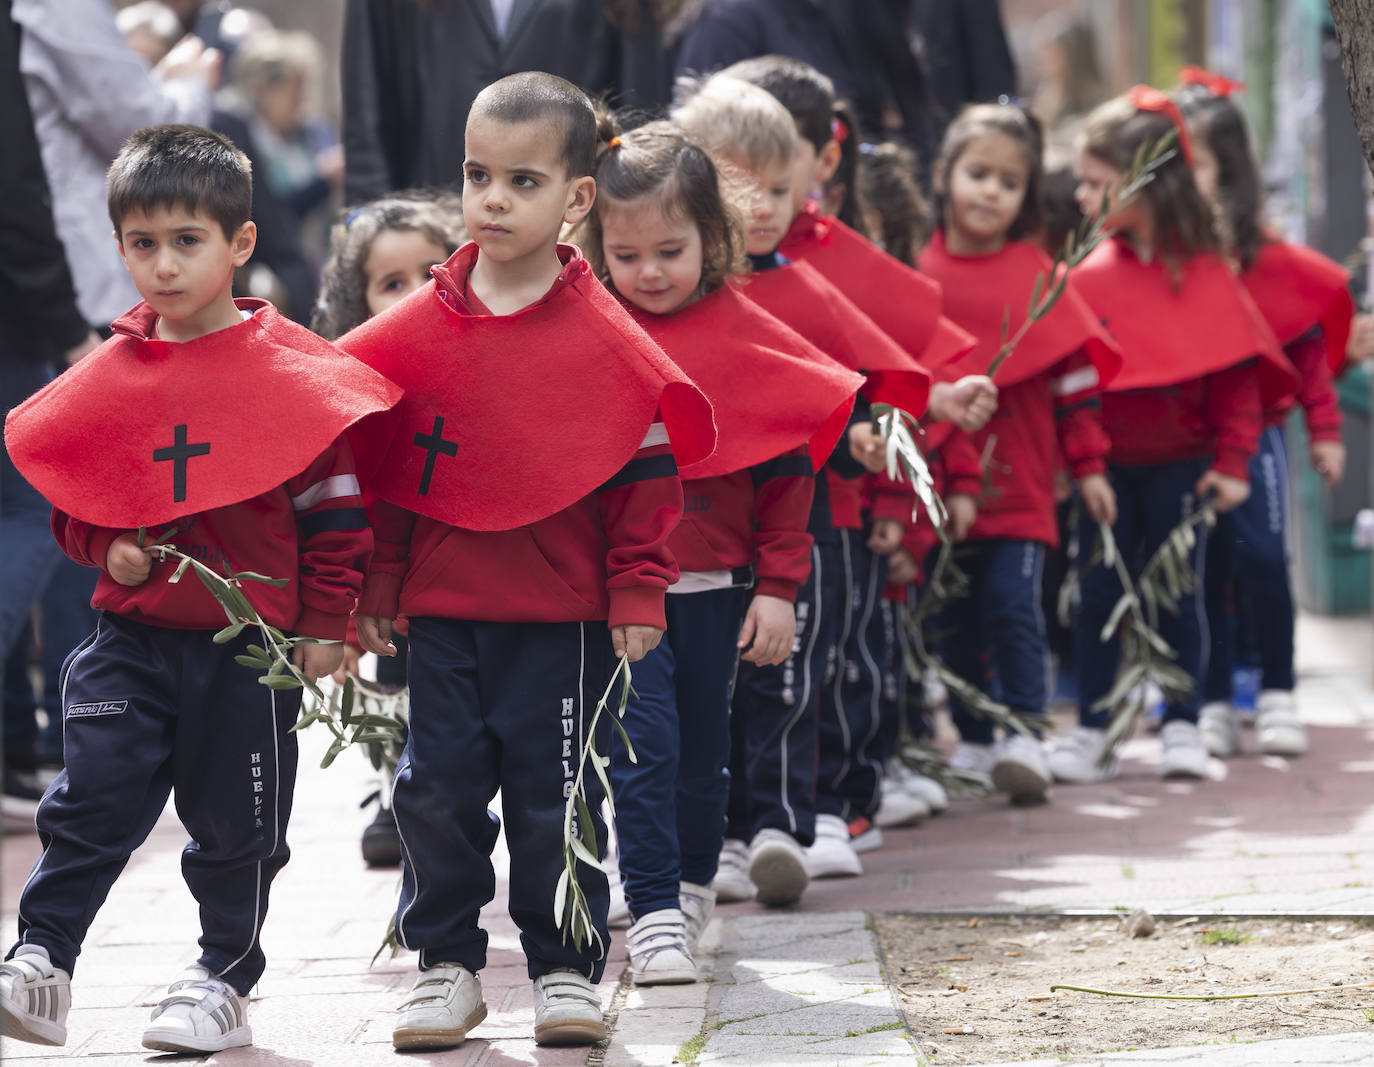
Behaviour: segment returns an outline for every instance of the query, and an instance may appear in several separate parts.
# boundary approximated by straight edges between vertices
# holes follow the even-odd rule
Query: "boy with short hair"
[[[396,654],[388,638],[397,614],[409,617],[411,718],[409,739],[395,779],[393,805],[402,841],[403,883],[395,927],[400,944],[419,951],[421,972],[392,1033],[397,1049],[458,1046],[487,1013],[477,973],[485,966],[487,937],[478,925],[480,910],[495,893],[490,854],[498,832],[486,806],[500,788],[511,860],[509,911],[520,928],[535,996],[535,1040],[543,1044],[592,1044],[606,1034],[596,983],[603,972],[608,890],[605,874],[582,863],[577,872],[599,939],[579,946],[561,932],[553,907],[563,864],[563,816],[590,719],[618,657],[636,661],[656,645],[664,629],[664,592],[679,576],[667,543],[683,512],[678,466],[705,458],[715,444],[709,404],[598,282],[577,248],[557,243],[561,227],[583,219],[593,205],[596,125],[591,103],[577,87],[552,75],[525,72],[493,83],[473,103],[466,130],[463,216],[473,240],[432,272],[434,281],[345,336],[343,346],[408,389],[375,486],[377,549],[359,604],[357,627],[362,646],[383,656]],[[598,813],[601,792],[591,774],[585,777],[588,809]]]
[[[298,646],[297,666],[314,679],[334,670],[372,541],[349,446],[340,435],[352,422],[395,403],[396,387],[260,301],[232,298],[233,271],[250,258],[255,240],[248,161],[228,140],[196,126],[160,126],[132,134],[109,171],[107,200],[121,255],[145,300],[113,324],[114,337],[9,415],[5,440],[18,468],[54,504],[53,531],[69,557],[102,570],[92,605],[102,610],[95,633],[67,660],[63,682],[65,767],[40,804],[36,821],[45,847],[20,898],[18,942],[0,969],[4,1035],[51,1046],[65,1044],[71,973],[90,923],[129,856],[151,831],[171,791],[191,839],[183,855],[183,876],[201,908],[200,956],[170,987],[143,1034],[143,1046],[161,1051],[205,1053],[250,1044],[246,996],[266,966],[259,939],[271,882],[290,857],[285,838],[296,769],[295,723],[301,692],[263,687],[254,669],[237,663],[256,631],[215,644],[226,617],[199,581],[168,582],[177,561],[161,559],[151,544],[175,526],[175,545],[209,567],[287,578],[283,587],[247,581],[241,591],[268,624],[327,642]]]

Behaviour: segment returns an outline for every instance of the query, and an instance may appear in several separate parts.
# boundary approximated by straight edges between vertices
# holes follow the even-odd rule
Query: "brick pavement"
[[[767,986],[769,973],[816,973],[809,1007],[853,1001],[858,1013],[810,1012],[841,1035],[869,1033],[876,1061],[892,1062],[891,1028],[900,1022],[862,977],[845,993],[843,968],[862,959],[807,959],[796,928],[836,928],[837,945],[862,927],[851,917],[866,910],[1096,910],[1140,904],[1164,912],[1374,913],[1374,692],[1369,683],[1374,626],[1367,622],[1305,621],[1301,635],[1302,713],[1313,724],[1311,754],[1292,763],[1246,757],[1227,764],[1224,783],[1161,784],[1150,768],[1151,741],[1132,741],[1121,780],[1059,791],[1044,809],[1012,809],[994,800],[958,801],[947,814],[916,829],[891,833],[886,849],[866,856],[864,878],[815,884],[800,911],[770,914],[752,904],[725,906],[713,935],[726,941],[714,984],[615,995],[624,952],[616,941],[602,1001],[620,1009],[617,1037],[604,1055],[606,1064],[671,1063],[682,1042],[701,1030],[709,1010],[745,981]],[[326,772],[316,767],[324,739],[308,736],[292,829],[293,860],[277,881],[263,941],[270,963],[250,1010],[257,1046],[209,1057],[215,1064],[342,1065],[394,1062],[389,1043],[392,1012],[413,979],[411,956],[367,967],[394,903],[397,875],[363,868],[357,838],[368,817],[355,806],[371,785],[362,758],[346,755]],[[194,955],[195,913],[177,869],[184,834],[169,813],[130,865],[95,924],[77,973],[68,1047],[57,1051],[3,1040],[0,1055],[7,1064],[40,1065],[86,1055],[112,1065],[150,1062],[138,1042],[144,1018],[169,979]],[[454,1064],[586,1063],[583,1050],[537,1050],[532,1043],[530,990],[514,928],[498,903],[485,916],[492,935],[491,965],[482,977],[492,1014],[467,1044],[453,1053],[408,1055],[409,1062]],[[4,930],[12,932],[17,895],[37,849],[35,837],[5,836],[0,854]],[[701,1063],[803,1062],[801,1058],[770,1060],[768,1023],[755,1023],[728,1050],[701,1036]],[[804,1061],[858,1064],[870,1058],[856,1047],[853,1055],[816,1049]],[[1257,1045],[1254,1062],[1325,1062],[1290,1047],[1271,1058]],[[804,968],[786,963],[793,942]]]

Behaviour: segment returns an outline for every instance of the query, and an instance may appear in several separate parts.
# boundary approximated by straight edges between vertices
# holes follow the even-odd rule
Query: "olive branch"
[[[948,512],[935,487],[935,482],[927,461],[916,444],[915,434],[921,432],[916,420],[906,411],[885,403],[874,403],[872,407],[872,419],[876,432],[884,439],[886,450],[886,469],[888,477],[894,481],[910,481],[919,502],[925,509],[942,541],[947,541]],[[913,503],[912,519],[914,523],[920,513]]]
[[[618,703],[610,718],[632,762],[637,762],[635,751],[622,721],[633,691],[629,657],[625,656],[620,659],[592,716],[580,754],[577,774],[565,804],[563,853],[564,867],[556,886],[553,913],[563,935],[564,944],[570,938],[576,948],[581,949],[595,940],[603,956],[607,948],[595,926],[576,869],[579,860],[604,873],[605,868],[600,858],[600,848],[584,786],[586,767],[591,766],[601,783],[611,815],[615,813],[608,770],[612,757],[597,752],[595,746],[596,728],[603,712],[609,710],[612,691],[619,687]]]
[[[1171,131],[1156,141],[1142,143],[1121,186],[1104,191],[1095,217],[1082,219],[1077,228],[1066,236],[1063,246],[1057,251],[1048,271],[1037,274],[1028,306],[1027,317],[1014,335],[1009,336],[1010,308],[1005,308],[1002,325],[1002,342],[987,371],[988,378],[992,378],[1035,323],[1047,316],[1063,295],[1071,272],[1099,245],[1115,233],[1106,224],[1107,217],[1115,210],[1130,203],[1154,178],[1156,170],[1178,154],[1177,131]]]
[[[349,744],[384,744],[392,741],[405,724],[395,716],[375,711],[356,712],[358,685],[351,676],[327,695],[317,681],[306,676],[292,661],[295,649],[300,645],[337,643],[304,636],[290,636],[265,621],[242,592],[243,581],[261,582],[281,589],[288,581],[249,571],[234,572],[226,562],[224,575],[176,548],[171,539],[179,530],[173,525],[146,549],[160,560],[179,560],[167,583],[178,584],[190,569],[225,612],[228,624],[211,637],[215,644],[227,644],[251,628],[258,632],[263,644],[248,644],[244,652],[233,657],[237,664],[263,671],[257,681],[271,690],[303,689],[301,713],[290,732],[296,732],[316,722],[324,722],[335,737],[320,765],[327,768]],[[145,547],[148,529],[140,526],[137,537],[139,547]]]
[[[1193,677],[1176,665],[1177,653],[1158,632],[1161,608],[1178,615],[1180,598],[1197,590],[1198,579],[1190,558],[1200,530],[1215,527],[1217,513],[1210,497],[1168,534],[1133,584],[1128,566],[1119,551],[1109,524],[1099,523],[1101,564],[1116,572],[1123,591],[1101,631],[1100,640],[1105,644],[1120,632],[1124,667],[1112,689],[1093,705],[1093,710],[1112,710],[1101,763],[1109,763],[1119,745],[1130,735],[1145,707],[1145,680],[1153,678],[1169,700],[1187,697],[1194,689]]]

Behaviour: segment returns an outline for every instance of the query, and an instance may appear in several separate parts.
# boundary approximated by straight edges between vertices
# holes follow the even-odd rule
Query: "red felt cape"
[[[942,230],[938,230],[920,257],[921,270],[942,285],[944,313],[978,340],[973,350],[948,366],[954,375],[986,374],[1003,341],[1004,322],[1007,337],[1015,336],[1027,319],[1029,302],[1038,276],[1043,276],[1047,288],[1052,262],[1040,248],[1027,242],[1010,242],[993,255],[969,257],[949,253]],[[998,385],[1010,386],[1039,375],[1080,349],[1085,349],[1104,385],[1120,371],[1122,360],[1120,349],[1081,297],[1071,276],[1062,294],[1046,316],[1033,324],[997,372]]]
[[[792,329],[739,294],[733,286],[725,286],[679,312],[657,316],[630,306],[627,311],[711,400],[717,428],[716,450],[709,458],[680,470],[682,478],[708,478],[740,471],[807,445],[815,471],[821,469],[847,425],[854,398],[865,378],[834,361]]]
[[[837,219],[823,217],[813,202],[792,223],[778,250],[787,258],[808,262],[837,287],[899,345],[928,368],[946,365],[973,347],[976,341],[941,313],[941,286],[882,250]]]
[[[596,278],[576,247],[558,246],[566,270],[545,299],[507,316],[477,315],[455,310],[438,291],[460,292],[479,251],[471,241],[433,272],[432,281],[339,339],[340,347],[399,383],[407,393],[388,419],[371,420],[363,427],[385,453],[372,485],[377,497],[451,525],[481,531],[512,529],[539,521],[575,503],[613,477],[635,456],[660,413],[679,466],[697,463],[711,454],[716,440],[710,404],[688,377],[663,354]]]
[[[263,299],[238,299],[235,305],[253,314],[241,323],[180,344],[147,338],[158,316],[143,302],[113,324],[114,336],[10,413],[5,424],[6,445],[16,465],[33,486],[62,511],[90,524],[118,528],[161,525],[181,517],[248,500],[279,486],[305,469],[357,420],[395,405],[401,389],[305,328],[281,316]]]
[[[868,376],[862,392],[871,401],[891,404],[918,418],[926,409],[931,381],[929,373],[839,290],[808,263],[795,262],[750,276],[741,286],[746,297],[788,325],[831,358]]]
[[[1073,273],[1075,283],[1093,311],[1117,341],[1125,358],[1121,371],[1105,388],[1110,392],[1158,388],[1197,379],[1252,359],[1256,360],[1262,402],[1266,410],[1279,406],[1296,388],[1296,376],[1265,321],[1228,265],[1216,254],[1195,255],[1184,264],[1178,281],[1161,260],[1144,264],[1124,241],[1113,239],[1101,243]]]
[[[1340,264],[1305,246],[1281,241],[1271,241],[1262,245],[1256,260],[1240,278],[1281,344],[1286,345],[1306,333],[1315,325],[1321,325],[1328,349],[1328,360],[1333,373],[1337,373],[1344,367],[1352,321],[1357,309],[1348,287],[1349,274]]]

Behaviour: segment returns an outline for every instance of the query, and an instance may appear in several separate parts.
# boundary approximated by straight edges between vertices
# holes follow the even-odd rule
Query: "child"
[[[1197,189],[1188,137],[1173,103],[1153,89],[1140,87],[1099,107],[1086,120],[1078,159],[1080,204],[1087,213],[1100,212],[1103,197],[1116,188],[1142,148],[1177,135],[1175,154],[1154,170],[1152,179],[1132,202],[1113,207],[1105,223],[1117,234],[1096,249],[1073,276],[1093,312],[1103,320],[1124,353],[1123,369],[1104,391],[1102,423],[1111,442],[1108,475],[1118,503],[1113,532],[1122,556],[1137,568],[1210,495],[1219,513],[1233,510],[1248,497],[1247,465],[1259,435],[1262,408],[1291,389],[1291,376],[1267,327],[1220,254],[1212,210]],[[1057,781],[1086,783],[1116,774],[1115,762],[1102,765],[1111,710],[1093,707],[1114,685],[1121,651],[1118,641],[1101,642],[1100,633],[1122,592],[1114,571],[1100,563],[1083,571],[1074,653],[1079,673],[1079,728],[1055,742],[1046,760]],[[1198,693],[1172,700],[1164,716],[1162,773],[1166,777],[1203,778],[1209,758],[1197,728]],[[1192,592],[1178,597],[1178,612],[1160,612],[1160,633],[1177,654],[1177,665],[1200,683],[1205,665],[1203,604]],[[1080,527],[1080,545],[1097,542],[1096,525],[1086,517]],[[1189,565],[1198,570],[1207,538],[1200,531]]]
[[[1199,189],[1226,219],[1240,276],[1301,379],[1296,399],[1303,409],[1310,440],[1310,463],[1329,487],[1340,481],[1345,463],[1341,413],[1332,378],[1342,367],[1355,310],[1345,269],[1317,252],[1273,237],[1262,228],[1262,184],[1242,111],[1229,97],[1236,84],[1188,67],[1178,99],[1193,139]],[[1230,703],[1239,604],[1227,604],[1227,591],[1246,604],[1245,618],[1255,630],[1262,669],[1256,726],[1259,749],[1267,755],[1297,756],[1306,751],[1306,734],[1294,700],[1294,609],[1287,562],[1287,463],[1282,424],[1292,404],[1266,411],[1266,425],[1248,472],[1253,493],[1246,503],[1224,518],[1210,541],[1206,576],[1208,615],[1213,640],[1199,725],[1209,752],[1222,758],[1239,752],[1240,731]]]
[[[403,882],[396,923],[398,942],[419,952],[420,974],[392,1033],[397,1049],[457,1046],[486,1015],[479,978],[488,942],[478,915],[495,890],[490,855],[497,830],[486,805],[502,789],[511,865],[509,911],[520,928],[534,990],[536,1042],[587,1045],[606,1034],[596,984],[603,972],[608,893],[605,875],[582,864],[577,870],[598,938],[578,946],[561,932],[552,910],[563,866],[563,813],[590,717],[619,656],[636,662],[656,645],[664,629],[664,595],[679,573],[666,544],[683,511],[676,461],[695,463],[710,453],[715,438],[708,403],[600,285],[576,247],[557,244],[561,226],[584,219],[595,198],[596,119],[586,94],[554,75],[527,73],[500,79],[479,94],[467,118],[463,202],[470,242],[433,273],[434,280],[352,332],[342,344],[375,366],[389,367],[410,390],[394,426],[376,427],[391,443],[375,486],[378,548],[360,599],[356,625],[363,648],[390,657],[393,619],[409,616],[410,734],[393,787],[393,806],[403,842]],[[601,792],[587,776],[587,806],[597,813]]]
[[[630,306],[634,317],[712,399],[719,441],[711,459],[682,470],[686,514],[668,544],[683,573],[667,599],[668,633],[635,672],[636,695],[624,723],[638,760],[617,744],[613,769],[620,865],[633,922],[627,938],[632,977],[642,985],[696,980],[692,952],[714,906],[713,880],[723,840],[729,789],[730,701],[737,662],[776,667],[789,655],[795,635],[794,601],[810,570],[812,539],[806,531],[816,471],[845,429],[861,376],[840,366],[742,296],[727,282],[740,271],[745,245],[741,220],[722,196],[715,168],[706,154],[670,123],[656,122],[622,135],[607,120],[597,172],[598,197],[586,242],[593,267]]]
[[[429,281],[430,268],[444,262],[466,241],[459,198],[445,192],[417,190],[395,193],[347,211],[335,226],[331,238],[331,254],[322,276],[320,297],[310,327],[328,340],[336,339]],[[368,866],[393,867],[400,864],[400,839],[390,807],[390,779],[395,769],[390,756],[384,754],[383,769],[387,782],[373,794],[378,800],[378,813],[362,833],[361,852]],[[398,658],[377,660],[377,683],[400,690],[406,685],[404,638],[397,634]],[[335,674],[340,683],[346,673],[357,673],[359,647],[350,643],[345,648],[343,669]],[[395,750],[390,746],[381,746],[385,754]]]
[[[1100,423],[1100,387],[1120,366],[1120,353],[1075,290],[1073,277],[1050,313],[1032,325],[999,371],[999,404],[993,418],[972,439],[991,472],[976,518],[954,560],[970,580],[970,594],[951,603],[936,624],[947,637],[940,650],[946,666],[975,686],[983,686],[990,668],[995,670],[1004,704],[1044,722],[1047,697],[1047,635],[1041,607],[1041,577],[1046,549],[1058,543],[1053,482],[1061,453],[1078,484],[1084,507],[1093,522],[1113,522],[1115,498],[1105,475],[1108,444]],[[1051,260],[1030,241],[1040,226],[1041,139],[1033,119],[1014,105],[986,104],[967,108],[947,130],[933,173],[940,225],[918,264],[943,287],[945,313],[980,339],[978,346],[955,366],[969,371],[988,370],[1004,341],[1022,328],[1037,278],[1050,276]],[[973,713],[952,693],[951,711],[962,741],[951,763],[990,775],[994,787],[1019,802],[1044,801],[1051,781],[1037,740],[1016,732],[995,744],[992,722]]]
[[[297,647],[297,663],[313,679],[333,671],[372,542],[349,447],[339,436],[352,421],[393,404],[399,392],[382,378],[257,300],[234,300],[231,275],[254,251],[249,162],[223,137],[194,126],[160,126],[132,134],[108,172],[108,203],[122,257],[145,301],[115,323],[112,340],[9,415],[6,432],[10,453],[27,478],[54,503],[53,530],[69,556],[101,570],[93,605],[102,611],[95,634],[68,659],[63,678],[65,768],[50,788],[36,816],[45,846],[20,899],[20,938],[0,972],[6,1035],[43,1044],[65,1044],[70,975],[90,923],[124,864],[156,823],[170,791],[192,840],[183,855],[183,874],[202,911],[201,955],[169,988],[142,1037],[145,1048],[199,1054],[250,1044],[246,997],[266,965],[258,939],[272,879],[290,857],[285,837],[295,777],[298,691],[264,689],[254,670],[233,662],[255,638],[252,630],[221,644],[210,639],[226,622],[218,604],[197,581],[168,582],[176,565],[143,544],[171,525],[176,546],[206,563],[290,579],[282,588],[246,581],[241,590],[268,624],[328,642]]]
[[[849,447],[838,450],[817,482],[808,529],[814,539],[811,577],[798,593],[796,612],[798,635],[792,653],[781,666],[742,664],[736,689],[729,820],[715,888],[720,899],[743,899],[755,894],[764,904],[785,905],[799,899],[809,881],[807,855],[822,827],[848,844],[848,831],[838,813],[818,814],[817,763],[820,695],[823,684],[834,675],[839,627],[847,603],[838,583],[844,567],[844,526],[858,526],[857,505],[852,517],[836,510],[846,480],[883,466],[882,441],[872,433],[867,401],[860,398],[847,436]],[[924,370],[808,266],[789,264],[776,253],[791,218],[796,130],[790,116],[770,94],[750,84],[718,75],[700,84],[673,115],[727,172],[745,177],[755,190],[746,231],[746,248],[756,271],[745,293],[832,357],[871,374],[866,391],[882,382],[876,397],[919,412],[925,407],[929,382]]]

